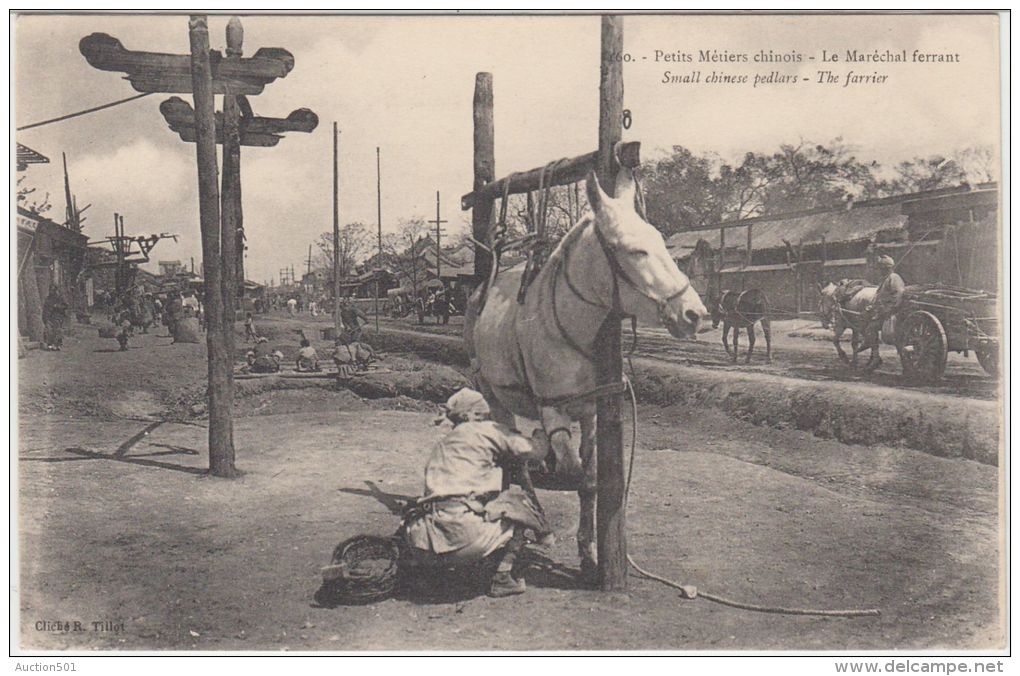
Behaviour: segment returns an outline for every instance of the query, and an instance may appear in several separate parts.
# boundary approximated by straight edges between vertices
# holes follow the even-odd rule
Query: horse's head
[[[829,281],[825,285],[819,284],[819,291],[820,297],[818,311],[823,328],[827,328],[831,322],[838,301],[837,297],[838,285]]]
[[[685,274],[680,271],[667,249],[661,233],[639,216],[635,209],[635,184],[630,171],[622,170],[617,178],[617,198],[610,198],[601,188],[593,172],[587,178],[587,194],[593,213],[595,231],[613,270],[620,311],[638,318],[640,322],[664,325],[673,336],[679,338],[695,336],[700,322],[707,314],[706,308]]]

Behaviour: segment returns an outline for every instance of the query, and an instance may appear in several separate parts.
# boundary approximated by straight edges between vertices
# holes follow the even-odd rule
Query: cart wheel
[[[916,311],[908,316],[897,346],[904,374],[909,378],[925,382],[932,382],[940,380],[945,370],[947,356],[947,341],[944,329],[939,319],[927,311]]]
[[[998,377],[999,373],[999,352],[997,346],[990,346],[985,348],[977,349],[975,351],[978,361],[987,374],[993,377]]]

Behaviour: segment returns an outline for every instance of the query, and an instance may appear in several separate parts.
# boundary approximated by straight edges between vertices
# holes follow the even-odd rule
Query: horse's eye
[[[644,250],[633,249],[629,251],[629,254],[635,256],[648,256],[649,254],[648,252]]]

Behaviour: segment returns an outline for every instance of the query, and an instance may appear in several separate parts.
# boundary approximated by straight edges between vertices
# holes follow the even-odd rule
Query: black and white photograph
[[[37,12],[10,11],[11,354],[11,665],[67,656],[310,654],[820,656],[824,672],[936,672],[953,655],[954,671],[1000,673],[1009,654],[1008,195],[1009,12],[591,12],[273,13]]]

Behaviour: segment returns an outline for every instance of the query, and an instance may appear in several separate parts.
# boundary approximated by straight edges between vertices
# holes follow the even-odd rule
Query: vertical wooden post
[[[720,228],[720,239],[719,262],[719,271],[723,270],[725,267],[726,234],[726,228]]]
[[[334,339],[339,338],[341,325],[340,316],[340,304],[341,284],[340,275],[339,212],[339,183],[338,162],[339,144],[338,146],[339,132],[335,121],[333,127],[333,262],[333,279],[334,307],[333,317],[334,323]]]
[[[440,199],[440,192],[438,189],[436,192],[436,209],[437,207],[435,224],[436,228],[436,255],[437,259],[436,266],[436,277],[442,282],[441,271],[441,225],[443,222],[441,218]]]
[[[207,323],[209,423],[209,471],[216,476],[230,477],[236,474],[232,441],[232,394],[227,371],[232,367],[224,344],[222,279],[220,268],[220,216],[214,109],[215,104],[212,86],[207,20],[204,15],[192,15],[189,21],[189,35],[191,50],[191,69],[196,127],[196,153],[197,157],[205,300]]]
[[[381,215],[381,171],[380,148],[377,146],[377,225],[378,265],[377,269],[381,270],[383,249],[382,244]],[[374,306],[376,331],[378,334],[379,328],[379,302],[380,284],[379,275],[376,273]]]
[[[752,263],[752,224],[748,224],[747,227],[746,258],[746,262],[745,267],[750,267]]]
[[[236,300],[238,296],[238,257],[237,236],[240,226],[241,203],[240,190],[240,113],[236,96],[228,92],[223,95],[223,142],[222,147],[223,165],[221,203],[221,284],[223,303],[223,347],[226,353],[226,363],[223,374],[232,400],[233,384],[233,366],[235,354],[234,326],[236,319]],[[236,60],[242,56],[243,30],[240,20],[233,16],[226,27],[227,58]],[[233,447],[231,426],[231,449]]]
[[[597,520],[597,545],[600,586],[603,591],[625,590],[627,586],[627,554],[624,511],[624,473],[621,406],[621,394],[613,394],[599,398],[597,408],[597,473],[598,477]],[[601,49],[598,178],[608,192],[615,195],[615,179],[618,168],[613,149],[622,136],[623,84],[622,58],[623,38],[623,17],[603,16],[601,27]],[[595,339],[596,375],[598,386],[622,381],[622,369],[620,316],[612,312],[600,329]]]
[[[485,185],[495,180],[493,102],[493,82],[491,73],[480,72],[476,74],[473,102],[473,165],[474,173],[473,190],[477,192]],[[472,235],[475,240],[486,245],[491,245],[491,236],[494,200],[476,200],[472,209]],[[476,250],[474,261],[474,276],[476,285],[483,283],[489,278],[492,266],[492,258],[484,251]]]

